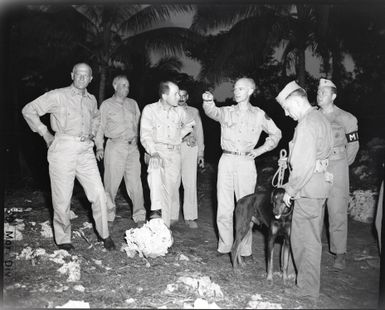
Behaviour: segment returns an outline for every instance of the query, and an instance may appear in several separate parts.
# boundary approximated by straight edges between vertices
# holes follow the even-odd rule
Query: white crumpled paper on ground
[[[140,228],[132,228],[126,231],[126,235],[125,239],[128,244],[122,248],[126,252],[129,257],[134,257],[137,252],[140,257],[150,258],[154,258],[160,256],[164,256],[168,252],[168,248],[172,246],[173,242],[173,238],[170,229],[166,226],[161,218],[157,219],[154,219],[146,223]]]

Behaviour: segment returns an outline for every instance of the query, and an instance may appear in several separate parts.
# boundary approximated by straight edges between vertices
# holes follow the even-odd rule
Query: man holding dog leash
[[[249,194],[254,193],[257,177],[257,173],[254,160],[257,157],[275,148],[281,138],[281,132],[274,122],[264,111],[257,107],[251,105],[249,100],[256,87],[255,82],[250,78],[239,78],[234,85],[234,98],[237,104],[235,105],[223,107],[216,107],[213,100],[213,96],[210,92],[206,92],[202,95],[203,99],[203,108],[208,117],[209,117],[221,123],[221,145],[223,152],[218,165],[217,192],[218,207],[217,212],[217,223],[219,235],[218,250],[218,255],[222,255],[230,253],[234,241],[233,222],[233,215],[235,206],[234,199],[234,193],[237,200]],[[252,233],[251,228],[241,245],[240,255],[246,257],[252,255]],[[268,135],[264,144],[256,148],[254,148],[258,141],[262,131],[265,131]]]
[[[278,102],[284,110],[286,115],[290,116],[293,120],[298,121],[293,138],[289,145],[289,156],[288,160],[292,168],[287,184],[283,185],[285,192],[283,200],[290,207],[291,199],[295,199],[291,230],[291,243],[294,261],[297,271],[296,287],[284,290],[285,292],[296,297],[306,297],[315,301],[319,298],[321,258],[322,249],[321,236],[323,224],[324,203],[329,194],[333,179],[333,175],[327,171],[329,157],[332,152],[333,144],[333,134],[331,125],[323,113],[310,105],[305,91],[293,80],[283,88],[276,98]]]

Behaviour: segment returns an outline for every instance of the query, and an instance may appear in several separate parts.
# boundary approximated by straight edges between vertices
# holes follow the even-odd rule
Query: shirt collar
[[[85,91],[84,95],[82,94],[80,90],[79,90],[75,87],[74,86],[72,83],[70,87],[71,93],[73,96],[77,96],[76,95],[88,97],[90,99],[92,98],[90,92],[89,94],[86,88]]]
[[[160,100],[157,103],[159,108],[164,111],[168,112],[169,111],[174,109],[172,108],[176,108],[175,107],[163,104]]]

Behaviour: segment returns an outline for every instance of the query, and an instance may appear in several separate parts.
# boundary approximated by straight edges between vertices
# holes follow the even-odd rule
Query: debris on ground
[[[63,266],[58,269],[58,273],[59,272],[62,274],[68,274],[67,282],[75,282],[79,281],[81,276],[80,273],[80,264],[75,260],[76,261],[71,261],[67,263],[64,263]]]
[[[377,200],[378,193],[371,190],[355,190],[351,195],[348,208],[348,212],[354,220],[359,221],[365,223],[373,223],[376,208]]]
[[[188,303],[184,303],[183,305],[183,309],[221,309],[215,302],[211,303],[203,299],[199,298],[197,298],[194,302],[194,304],[192,305]]]
[[[76,285],[72,288],[75,290],[80,292],[84,292],[85,291],[85,287],[82,285]]]
[[[168,249],[173,243],[173,238],[170,230],[164,223],[162,219],[154,219],[149,221],[139,228],[132,228],[126,231],[126,235],[125,239],[128,244],[122,248],[125,252],[126,250],[127,256],[131,258],[135,256],[135,253],[138,253],[140,257],[150,258],[154,258],[159,256],[163,256],[168,253]]]
[[[178,260],[183,261],[190,261],[190,260],[186,255],[182,254],[181,253],[178,257]]]
[[[223,293],[219,285],[213,282],[211,282],[210,277],[206,276],[196,277],[186,276],[182,276],[178,278],[177,282],[181,282],[189,287],[190,287],[198,292],[198,294],[202,297],[206,297],[213,298],[211,297],[219,298],[223,298]]]
[[[67,303],[61,306],[57,306],[54,308],[71,308],[75,309],[82,308],[90,308],[89,304],[88,302],[80,301],[69,300]]]
[[[41,226],[41,232],[40,230],[41,235],[45,238],[53,238],[53,230],[49,220],[46,221],[38,224],[42,225]]]
[[[282,305],[278,303],[274,303],[267,301],[263,301],[263,299],[260,294],[256,294],[252,296],[251,295],[251,299],[248,303],[246,309],[282,309]]]

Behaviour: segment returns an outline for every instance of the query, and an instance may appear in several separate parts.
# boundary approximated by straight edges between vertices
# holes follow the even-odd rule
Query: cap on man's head
[[[319,82],[319,84],[318,88],[325,87],[332,87],[337,88],[335,84],[330,80],[322,78],[321,78]]]
[[[282,105],[288,96],[293,92],[299,89],[305,90],[297,84],[296,81],[291,81],[283,88],[276,98],[275,98],[278,103]]]

